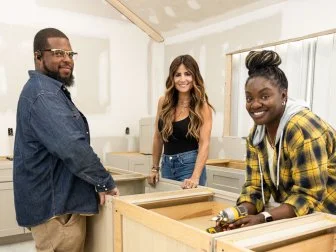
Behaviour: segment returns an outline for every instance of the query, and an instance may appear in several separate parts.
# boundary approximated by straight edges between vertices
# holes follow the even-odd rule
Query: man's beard
[[[70,87],[74,85],[74,77],[71,71],[71,75],[68,77],[64,77],[66,78],[61,77],[59,72],[56,72],[49,69],[46,65],[44,61],[43,60],[43,65],[47,76],[48,76],[62,83],[67,87]]]

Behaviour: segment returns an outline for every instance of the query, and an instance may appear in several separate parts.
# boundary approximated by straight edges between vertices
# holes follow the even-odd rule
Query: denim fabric
[[[173,155],[167,155],[163,154],[162,157],[161,167],[162,171],[162,177],[165,178],[180,181],[182,181],[191,177],[193,172],[197,157],[198,151],[196,150],[181,153]],[[206,182],[206,168],[204,167],[200,178],[199,185],[205,186]]]
[[[62,90],[63,84],[36,71],[29,71],[30,78],[23,88],[19,99],[17,111],[17,125],[15,137],[13,178],[15,205],[17,220],[19,225],[28,227],[40,224],[54,216],[70,213],[79,213],[90,214],[98,212],[97,191],[104,191],[115,187],[113,179],[105,169],[89,144],[89,129],[85,118]]]

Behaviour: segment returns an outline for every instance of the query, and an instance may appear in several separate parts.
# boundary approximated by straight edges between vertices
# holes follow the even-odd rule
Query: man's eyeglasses
[[[53,56],[57,57],[61,57],[65,58],[66,54],[70,59],[76,59],[76,58],[78,54],[77,52],[71,51],[67,51],[60,49],[45,49],[40,51],[49,51],[51,52]]]

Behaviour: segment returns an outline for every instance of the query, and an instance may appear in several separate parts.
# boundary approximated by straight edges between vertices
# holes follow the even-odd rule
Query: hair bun
[[[246,58],[245,63],[246,66],[249,71],[248,74],[250,75],[256,71],[256,70],[269,67],[276,67],[280,65],[281,63],[281,59],[279,55],[275,52],[270,50],[265,50],[261,51],[250,51]]]

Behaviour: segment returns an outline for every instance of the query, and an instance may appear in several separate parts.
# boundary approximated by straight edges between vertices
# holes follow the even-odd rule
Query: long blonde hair
[[[205,103],[206,103],[214,110],[212,106],[208,101],[208,97],[205,91],[203,78],[202,77],[197,63],[192,56],[188,55],[182,55],[175,58],[171,64],[169,71],[169,75],[166,81],[166,89],[161,111],[158,117],[163,121],[163,126],[160,132],[164,141],[167,142],[169,137],[173,132],[173,123],[174,119],[175,111],[178,101],[178,92],[175,87],[174,76],[179,66],[182,64],[185,66],[188,71],[190,71],[193,78],[194,84],[190,92],[191,95],[189,113],[190,122],[188,126],[188,131],[187,136],[193,136],[198,142],[200,135],[200,129],[203,124],[204,120],[201,111]]]

